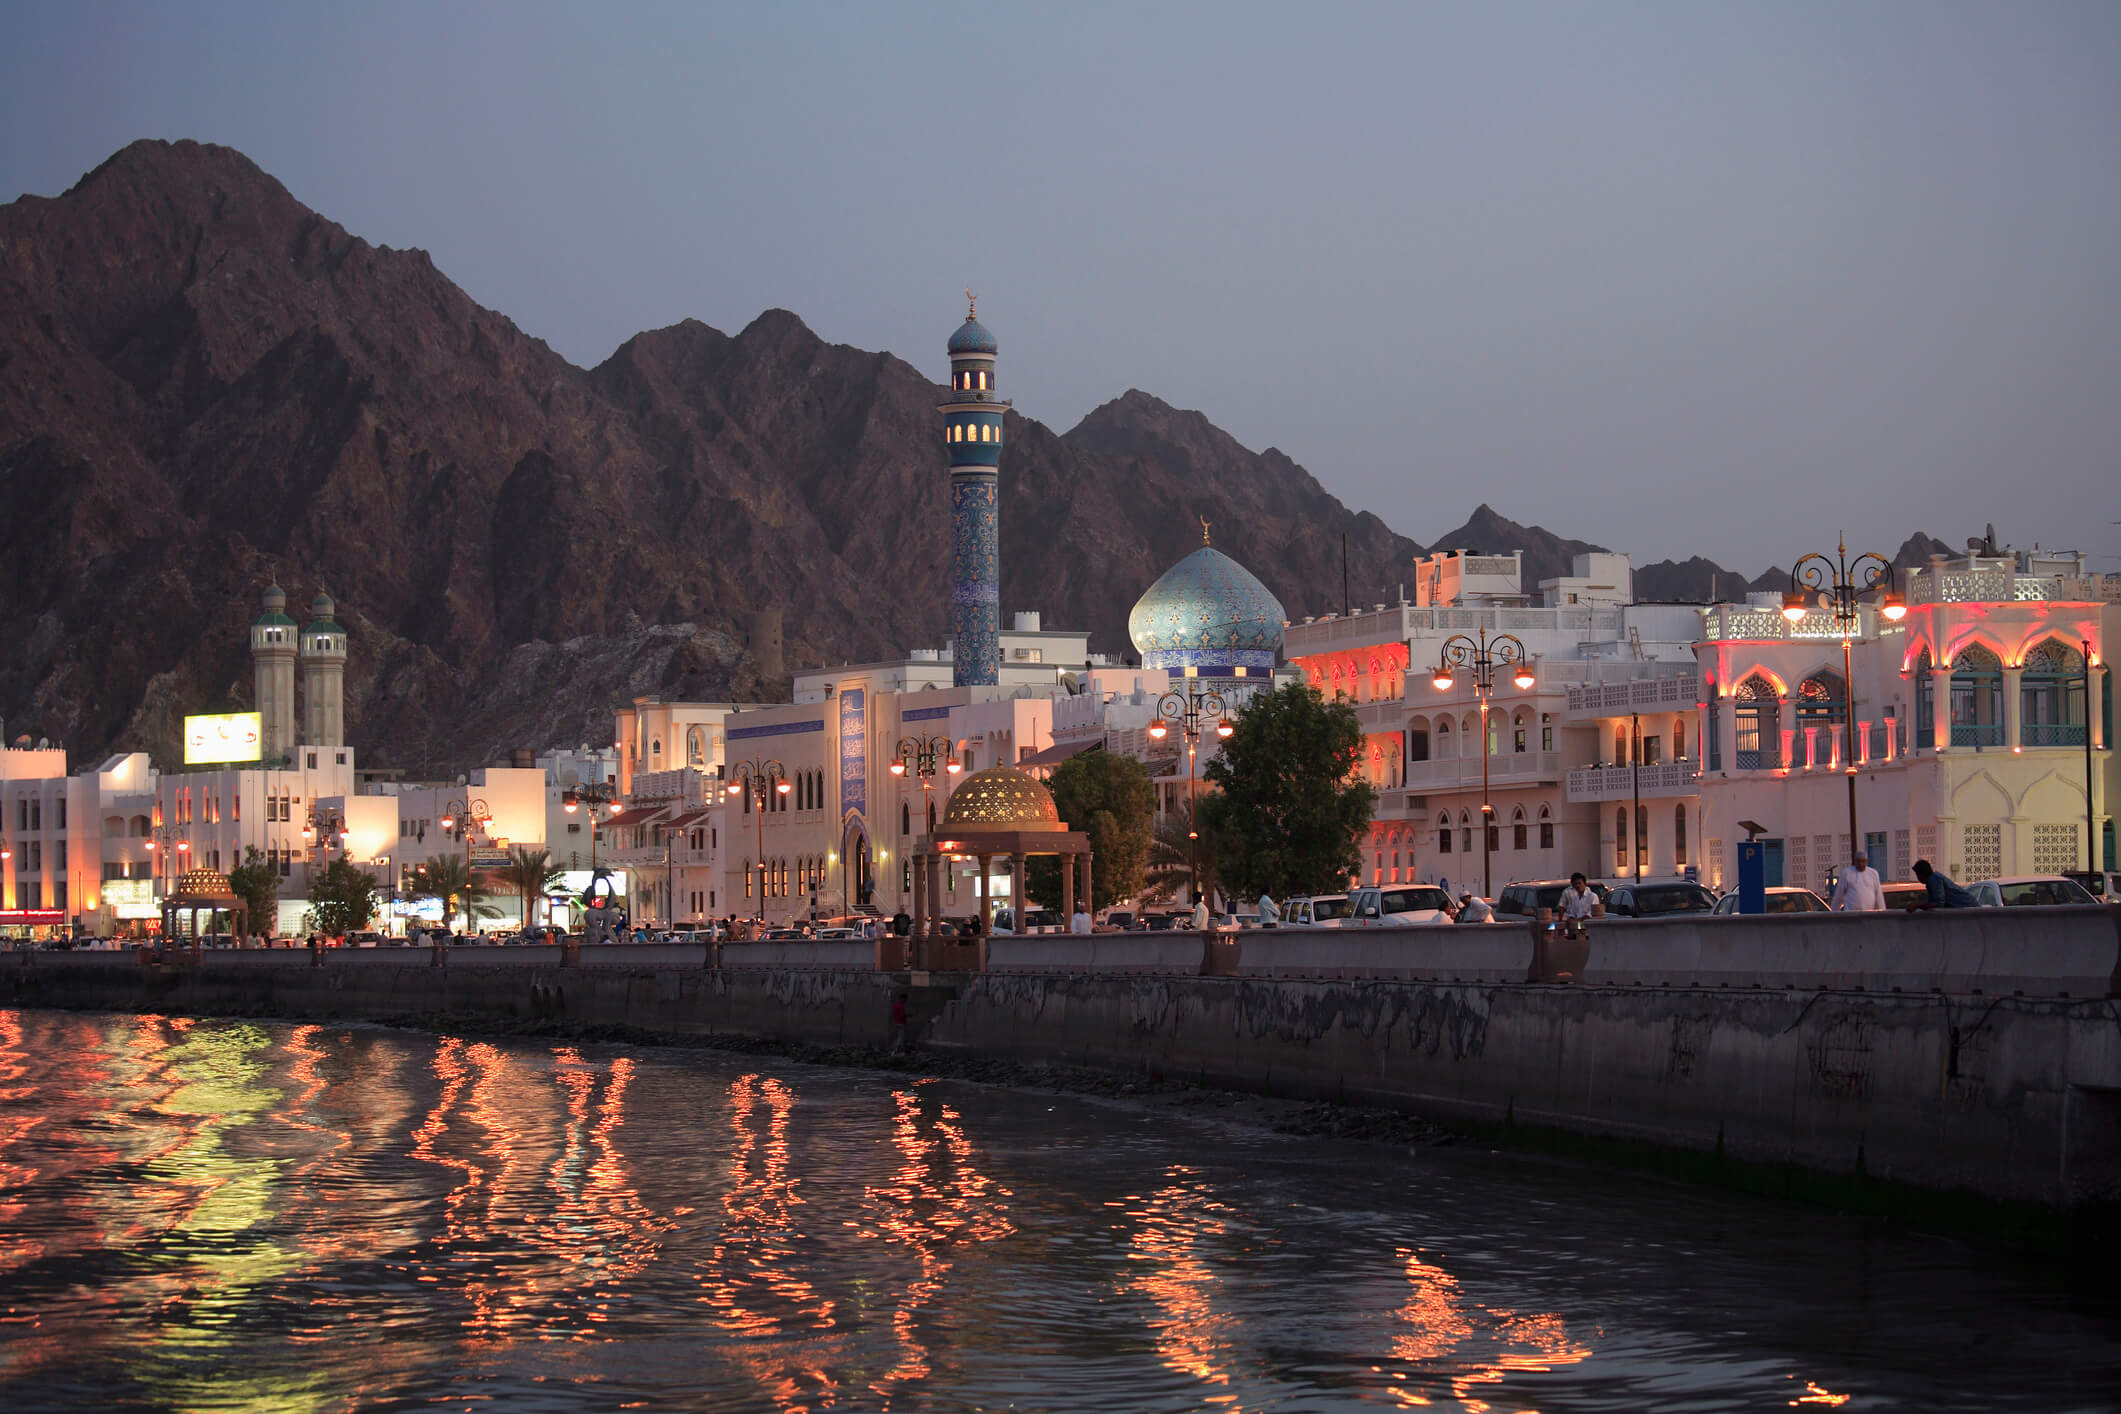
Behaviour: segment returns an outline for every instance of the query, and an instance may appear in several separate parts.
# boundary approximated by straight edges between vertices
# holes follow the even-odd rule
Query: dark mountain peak
[[[815,346],[823,342],[798,315],[786,309],[775,307],[762,311],[736,336],[739,343],[749,346]]]
[[[1438,537],[1432,544],[1433,551],[1465,550],[1477,554],[1507,554],[1518,549],[1524,551],[1522,585],[1526,593],[1534,592],[1540,580],[1568,575],[1575,555],[1604,549],[1592,543],[1563,538],[1539,526],[1526,526],[1504,517],[1484,501],[1476,508],[1465,524]]]
[[[1954,555],[1962,552],[1919,530],[1907,539],[1893,556],[1891,562],[1897,568],[1906,568],[1927,564],[1932,555]]]

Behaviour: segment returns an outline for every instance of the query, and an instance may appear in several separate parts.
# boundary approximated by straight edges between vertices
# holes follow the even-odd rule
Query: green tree
[[[233,893],[244,902],[247,912],[247,927],[250,932],[270,938],[278,932],[278,889],[280,880],[277,869],[256,846],[250,846],[246,848],[244,862],[230,872],[228,878]]]
[[[1354,707],[1344,702],[1328,702],[1308,684],[1294,683],[1256,696],[1234,719],[1234,731],[1202,776],[1218,790],[1200,799],[1199,810],[1203,831],[1215,835],[1218,870],[1226,883],[1244,897],[1264,890],[1278,897],[1342,888],[1360,864],[1362,836],[1371,818],[1376,793],[1354,774],[1361,759],[1363,735]]]
[[[310,909],[307,919],[318,931],[333,935],[341,935],[367,927],[375,914],[376,877],[342,858],[334,860],[313,880],[309,896]]]
[[[515,892],[521,905],[519,916],[524,926],[531,926],[535,904],[553,892],[561,882],[562,872],[555,864],[549,850],[515,846],[511,849],[508,863],[495,873],[497,881]]]
[[[1091,910],[1140,893],[1148,860],[1156,794],[1146,766],[1130,757],[1098,749],[1075,755],[1055,769],[1049,785],[1061,818],[1071,829],[1088,834],[1093,853]],[[1054,856],[1035,856],[1027,863],[1026,889],[1032,898],[1051,908],[1060,905],[1060,864]]]
[[[451,853],[435,855],[413,869],[410,891],[415,898],[435,898],[442,903],[444,926],[453,930],[456,914],[463,911],[467,924],[475,917],[496,917],[499,911],[486,902],[489,892],[482,877],[471,875],[462,856]]]

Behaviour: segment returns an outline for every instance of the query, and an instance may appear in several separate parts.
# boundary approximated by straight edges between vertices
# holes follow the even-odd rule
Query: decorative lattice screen
[[[1998,824],[1966,825],[1963,830],[1964,855],[1963,868],[1963,881],[1976,881],[1994,878],[2002,872],[2002,826]]]
[[[2035,824],[2034,829],[2033,854],[2033,870],[2037,873],[2056,873],[2081,866],[2083,860],[2078,827],[2074,824]]]
[[[1907,829],[1899,829],[1894,832],[1893,841],[1893,863],[1898,872],[1897,877],[1904,878],[1912,878],[1911,866],[1914,856],[1911,851],[1911,831]]]
[[[1712,838],[1707,843],[1707,859],[1711,877],[1708,881],[1711,887],[1722,888],[1724,869],[1723,841],[1719,838]]]
[[[1805,837],[1793,836],[1787,840],[1786,856],[1785,883],[1791,885],[1809,887],[1809,876],[1807,868],[1807,851]]]

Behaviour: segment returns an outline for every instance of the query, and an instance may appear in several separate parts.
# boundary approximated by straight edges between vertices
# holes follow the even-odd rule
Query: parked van
[[[1283,909],[1283,924],[1297,926],[1339,926],[1339,920],[1345,918],[1349,909],[1349,895],[1342,893],[1293,897]]]

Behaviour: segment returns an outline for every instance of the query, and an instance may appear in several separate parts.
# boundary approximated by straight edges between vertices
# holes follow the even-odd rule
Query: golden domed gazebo
[[[1077,894],[1077,860],[1080,864],[1082,898],[1090,897],[1091,853],[1088,835],[1067,829],[1046,786],[1025,772],[1005,766],[979,771],[961,783],[950,795],[944,817],[931,834],[917,838],[913,854],[916,933],[925,938],[936,936],[941,916],[941,866],[947,857],[973,857],[980,863],[977,905],[983,936],[991,930],[993,908],[988,882],[992,859],[1006,855],[1012,862],[1013,901],[1019,920],[1023,916],[1025,861],[1030,855],[1049,854],[1066,857],[1062,872],[1062,916],[1072,915]]]
[[[246,932],[247,906],[234,892],[227,877],[219,871],[210,869],[190,869],[180,875],[173,890],[162,902],[162,937],[166,947],[179,938],[175,925],[178,916],[188,915],[190,922],[188,933],[195,951],[203,942],[199,926],[199,914],[207,914],[209,930],[215,914],[230,914],[232,935],[240,939]]]

